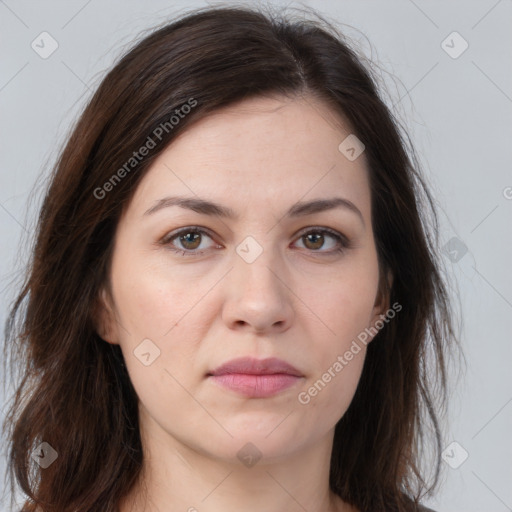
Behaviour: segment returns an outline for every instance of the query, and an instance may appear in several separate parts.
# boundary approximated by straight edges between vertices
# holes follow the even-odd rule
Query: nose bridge
[[[224,318],[232,327],[247,324],[256,330],[262,331],[273,326],[277,326],[282,329],[287,328],[291,323],[293,312],[290,293],[282,281],[286,279],[286,272],[281,260],[280,253],[271,236],[261,237],[266,240],[258,241],[255,236],[248,236],[236,246],[232,270],[230,274],[230,284],[224,308]]]
[[[279,256],[280,252],[277,247],[273,246],[272,236],[259,236],[259,242],[254,236],[249,235],[240,242],[236,247],[235,270],[236,274],[240,276],[242,287],[245,282],[252,288],[265,288],[265,293],[275,292],[282,287],[275,275],[283,271]]]

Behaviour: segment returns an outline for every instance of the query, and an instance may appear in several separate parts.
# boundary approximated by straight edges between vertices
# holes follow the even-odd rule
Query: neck
[[[144,454],[144,465],[139,480],[120,504],[119,512],[170,512],[175,511],[198,512],[224,512],[228,510],[243,510],[247,512],[305,512],[358,512],[331,492],[328,484],[330,457],[332,446],[333,432],[328,433],[324,438],[291,454],[270,460],[263,457],[252,466],[249,458],[247,466],[235,458],[225,459],[201,452],[179,441],[160,429],[156,437],[154,428],[151,437],[142,438]]]

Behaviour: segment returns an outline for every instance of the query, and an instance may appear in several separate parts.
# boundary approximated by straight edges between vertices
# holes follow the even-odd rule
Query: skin
[[[337,148],[351,132],[330,107],[311,97],[293,98],[253,98],[218,111],[187,129],[156,159],[138,187],[117,228],[110,278],[112,293],[102,292],[103,311],[97,327],[104,340],[121,346],[130,377],[139,398],[140,425],[144,454],[143,477],[120,505],[121,512],[182,510],[204,512],[235,510],[277,512],[357,511],[332,493],[328,485],[329,464],[335,425],[349,407],[359,381],[366,351],[365,347],[306,405],[299,403],[298,394],[312,386],[349,348],[359,333],[372,326],[390,306],[379,292],[379,269],[371,221],[371,200],[365,154],[350,162]],[[281,358],[295,366],[304,375],[295,385],[269,398],[249,398],[216,385],[206,374],[223,363],[242,356]],[[202,214],[177,206],[163,208],[150,215],[143,214],[161,198],[173,195],[205,198],[235,210],[238,220]],[[296,202],[336,197],[348,198],[360,211],[363,218],[342,207],[294,218],[284,215]],[[264,251],[250,264],[235,251],[247,235],[253,237]],[[161,354],[146,367],[133,352],[145,338],[159,348]],[[337,241],[324,231],[317,239],[305,236],[316,228],[331,228],[350,239],[352,246],[336,254]],[[174,237],[167,246],[157,243],[170,233],[192,226],[206,228],[212,235]],[[243,465],[236,454],[249,442],[263,455],[253,467]],[[172,246],[196,254],[187,256],[171,251]]]

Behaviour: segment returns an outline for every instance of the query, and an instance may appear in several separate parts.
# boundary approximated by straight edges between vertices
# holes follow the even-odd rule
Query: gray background
[[[451,293],[460,300],[463,342],[468,368],[466,373],[451,372],[452,390],[451,406],[446,423],[446,458],[456,469],[444,462],[443,485],[439,495],[426,503],[440,512],[499,512],[512,510],[512,388],[509,368],[512,354],[509,320],[512,313],[512,280],[509,268],[512,257],[510,221],[512,217],[511,127],[512,95],[512,4],[511,0],[459,1],[356,1],[314,0],[302,3],[347,26],[341,28],[360,45],[361,49],[384,69],[382,76],[391,96],[389,100],[405,123],[417,150],[440,211],[443,245],[456,236],[458,245],[468,251],[444,255],[450,276],[458,283]],[[89,0],[57,1],[0,0],[1,67],[0,72],[0,293],[0,323],[5,321],[7,308],[14,295],[13,278],[18,280],[41,197],[29,195],[39,177],[48,173],[79,110],[121,51],[144,29],[152,27],[191,7],[208,5],[204,2],[154,1]],[[60,46],[53,54],[44,60],[30,46],[44,30],[51,34]],[[455,30],[470,44],[467,50],[456,58],[450,57],[441,44]],[[452,36],[446,42],[452,53],[461,50],[462,41]],[[3,479],[6,464],[0,458],[0,475]],[[470,455],[461,465],[463,450]]]

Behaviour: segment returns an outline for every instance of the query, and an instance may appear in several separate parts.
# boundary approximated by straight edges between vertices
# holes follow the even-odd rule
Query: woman
[[[432,201],[394,119],[379,96],[373,77],[343,38],[328,22],[296,21],[243,8],[209,8],[193,12],[145,37],[110,70],[81,116],[57,164],[43,204],[31,266],[6,328],[13,361],[25,361],[24,374],[5,425],[10,440],[10,472],[28,498],[21,511],[229,511],[421,511],[420,498],[437,484],[442,447],[437,408],[445,405],[445,355],[454,342],[449,303],[432,234],[420,205],[432,206]],[[435,432],[434,482],[429,485],[419,455],[425,429]]]

